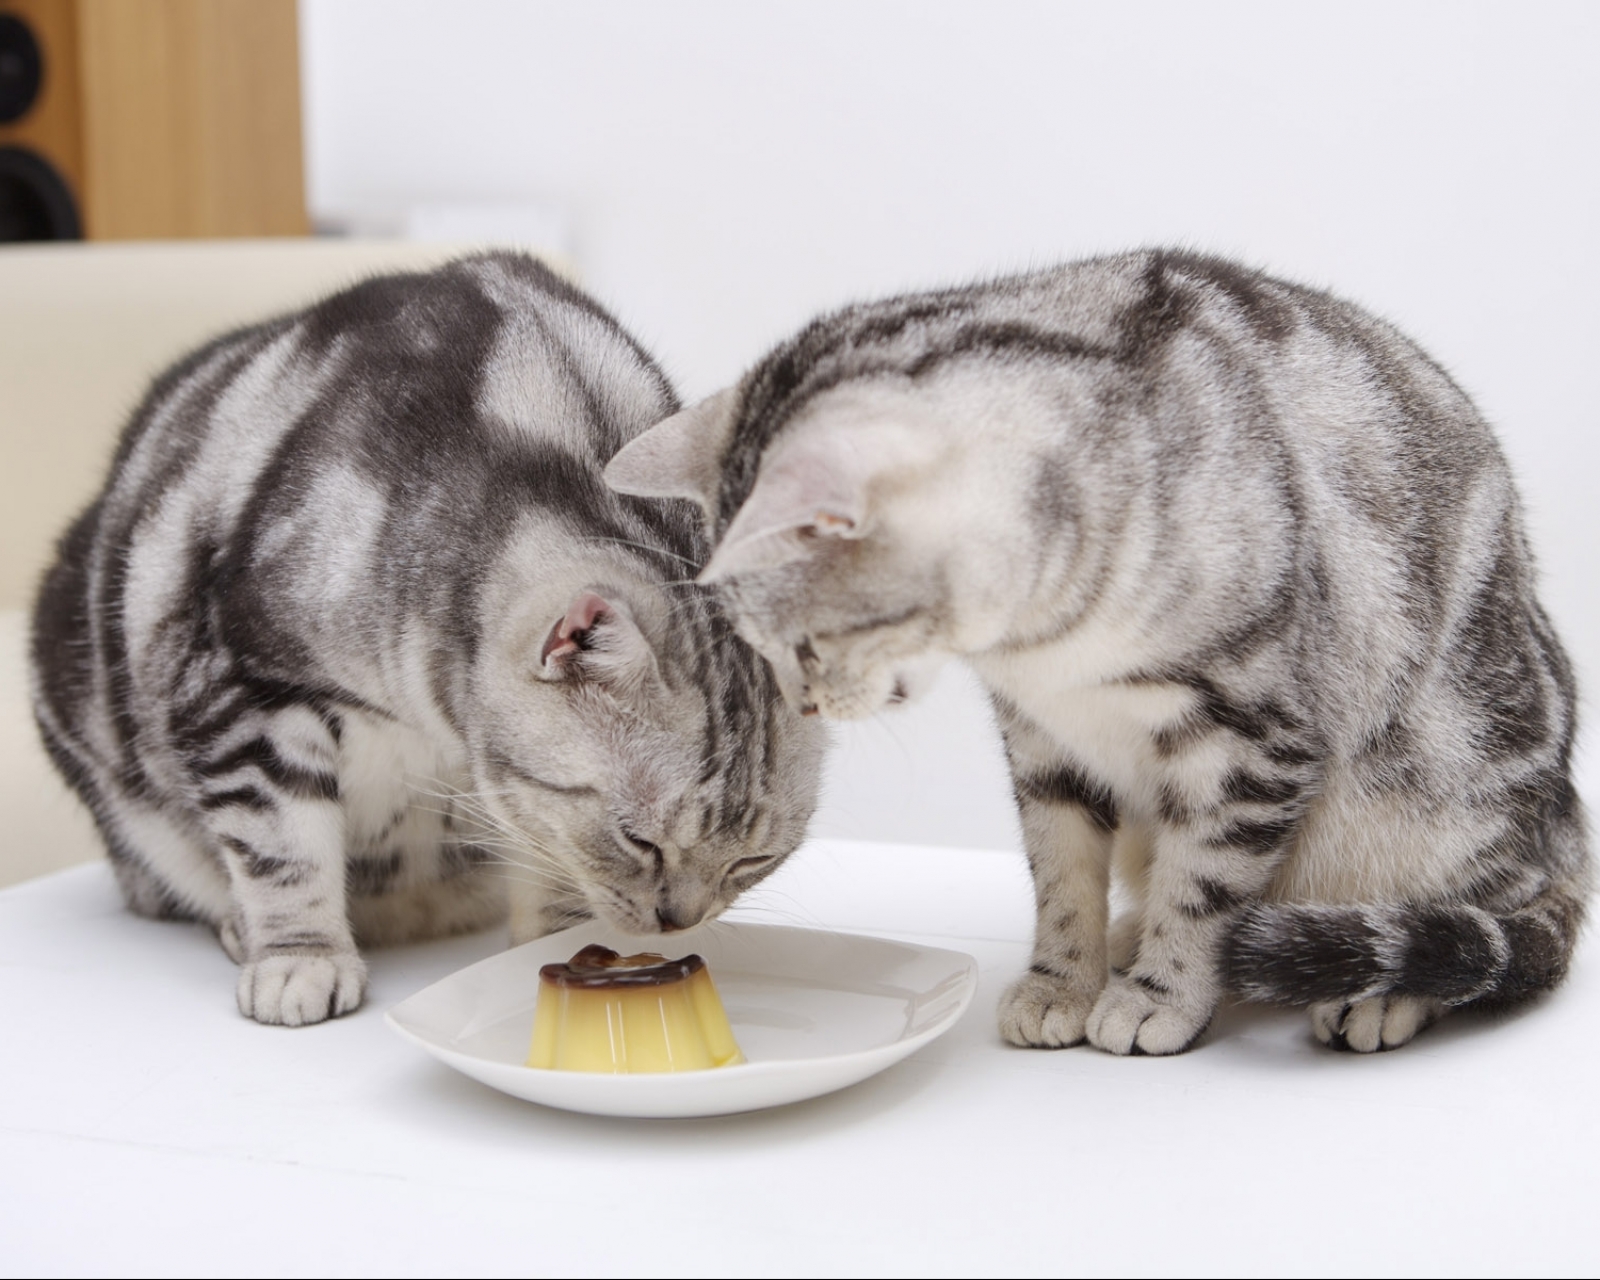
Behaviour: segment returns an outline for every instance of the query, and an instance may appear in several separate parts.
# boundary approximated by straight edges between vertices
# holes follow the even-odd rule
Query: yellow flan
[[[744,1061],[703,958],[695,954],[672,961],[654,953],[622,956],[608,948],[592,945],[579,951],[569,962],[543,965],[528,1067],[609,1073],[676,1072],[733,1065]]]

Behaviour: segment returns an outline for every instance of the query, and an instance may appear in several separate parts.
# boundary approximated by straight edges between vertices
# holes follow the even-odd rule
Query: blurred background
[[[520,243],[559,257],[657,353],[688,399],[713,391],[814,311],[860,296],[948,283],[1139,244],[1163,243],[1221,252],[1357,299],[1405,328],[1450,369],[1499,427],[1523,486],[1549,607],[1590,684],[1600,676],[1600,608],[1591,567],[1600,466],[1591,383],[1597,345],[1600,8],[1588,3],[1209,3],[877,2],[556,4],[494,0],[0,0],[0,239],[87,235],[77,250],[11,243],[0,254],[0,510],[22,510],[50,466],[64,467],[73,506],[88,496],[118,423],[109,411],[78,433],[70,466],[45,456],[46,418],[93,358],[144,377],[200,333],[159,321],[166,298],[182,295],[189,329],[277,306],[353,273],[360,251],[401,262],[471,242]],[[840,732],[818,834],[1009,848],[1017,839],[994,733],[970,680],[952,669],[926,703]],[[157,255],[156,241],[249,237],[254,264],[247,288],[226,252],[197,271]],[[18,582],[37,577],[52,522],[34,514],[14,535]],[[48,356],[38,344],[46,311],[63,334]],[[288,237],[303,249],[257,247],[259,237]],[[118,413],[138,390],[118,382]]]

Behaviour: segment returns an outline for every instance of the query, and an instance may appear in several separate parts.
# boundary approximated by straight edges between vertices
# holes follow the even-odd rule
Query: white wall
[[[423,204],[524,201],[565,217],[582,276],[659,354],[690,397],[732,380],[766,345],[820,308],[848,299],[1158,240],[1222,251],[1358,298],[1408,329],[1453,371],[1499,425],[1524,484],[1553,612],[1591,681],[1600,679],[1600,602],[1588,564],[1600,525],[1592,496],[1600,470],[1590,386],[1599,336],[1600,263],[1594,241],[1600,204],[1600,8],[1586,3],[890,3],[523,3],[516,0],[302,0],[311,204],[319,219],[363,221]],[[848,732],[821,827],[830,834],[994,844],[1013,839],[1002,777],[971,688],[948,679],[936,707]]]

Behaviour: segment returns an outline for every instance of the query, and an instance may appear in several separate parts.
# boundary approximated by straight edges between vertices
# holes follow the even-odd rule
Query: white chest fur
[[[1152,800],[1159,766],[1151,742],[1157,730],[1179,719],[1194,704],[1193,692],[1178,685],[1124,682],[1138,667],[1138,650],[1125,644],[1119,650],[1109,636],[1075,635],[1070,639],[1017,652],[985,654],[974,658],[972,665],[989,688],[1009,701],[1059,743],[1064,752],[1110,786],[1124,805],[1142,809]]]

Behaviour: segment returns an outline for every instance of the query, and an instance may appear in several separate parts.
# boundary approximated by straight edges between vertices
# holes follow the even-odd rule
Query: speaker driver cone
[[[22,117],[31,107],[38,96],[42,80],[43,63],[39,46],[27,24],[12,14],[0,13],[0,124],[10,123]]]
[[[26,148],[14,146],[0,146],[0,243],[24,241],[75,240],[83,237],[76,205],[68,186],[56,169],[40,155]]]

